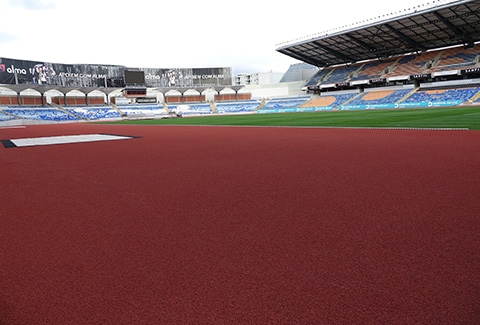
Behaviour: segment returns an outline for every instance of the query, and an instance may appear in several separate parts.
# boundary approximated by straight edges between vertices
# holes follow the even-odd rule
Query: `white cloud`
[[[47,10],[54,9],[55,5],[51,2],[45,3],[41,0],[8,0],[8,4],[15,7],[20,7],[26,10]]]
[[[0,31],[4,31],[0,39],[9,46],[2,46],[1,56],[36,61],[63,63],[112,64],[134,67],[168,68],[209,67],[232,67],[233,73],[266,71],[285,72],[289,65],[299,62],[276,51],[276,44],[393,11],[418,5],[418,0],[404,0],[400,2],[377,0],[366,0],[362,1],[344,0],[325,2],[314,0],[305,0],[301,2],[279,2],[275,3],[250,0],[239,2],[226,2],[222,0],[152,2],[148,0],[129,1],[125,0],[85,0],[81,1],[65,0],[8,0],[7,6],[0,0],[0,12],[6,13],[0,22]],[[33,10],[50,9],[41,12]]]
[[[0,44],[6,44],[14,41],[19,38],[18,37],[7,32],[4,32],[0,31]]]

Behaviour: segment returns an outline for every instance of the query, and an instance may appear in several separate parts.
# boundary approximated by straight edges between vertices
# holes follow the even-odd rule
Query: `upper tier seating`
[[[408,76],[418,74],[424,74],[450,70],[458,70],[479,67],[480,47],[480,43],[473,48],[467,50],[463,47],[458,47],[442,50],[438,50],[386,59],[382,61],[377,60],[361,64],[346,65],[326,68],[320,71],[310,80],[305,84],[307,86],[347,82],[349,81],[368,80],[401,76]]]
[[[396,59],[387,59],[389,60],[372,62],[363,65],[356,77],[352,77],[349,81],[362,80],[370,80],[380,78],[385,75],[385,69],[386,69],[395,63]]]
[[[305,85],[306,86],[312,86],[317,84],[331,71],[327,69],[323,69],[323,70],[317,72]]]
[[[428,70],[428,73],[431,73],[441,71],[455,70],[462,69],[466,69],[475,67],[477,63],[476,59],[479,54],[480,56],[480,45],[473,48],[466,50],[462,47],[452,48],[442,51],[440,56],[433,67]]]
[[[391,71],[384,75],[385,78],[397,76],[403,76],[417,74],[419,73],[419,67],[412,62],[416,59],[416,55],[407,55],[409,56],[402,57]]]
[[[354,72],[359,68],[359,65],[353,65],[351,66],[346,66],[327,69],[328,70],[333,70],[329,76],[321,83],[323,84],[327,84],[344,82],[348,80],[349,75]]]

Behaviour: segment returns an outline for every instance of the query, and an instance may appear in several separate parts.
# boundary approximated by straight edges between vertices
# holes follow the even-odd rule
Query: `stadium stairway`
[[[382,78],[386,77],[387,74],[391,73],[395,70],[398,65],[400,61],[403,57],[399,57],[395,62],[386,69],[387,71],[382,76]]]
[[[258,112],[266,103],[265,99],[262,99],[261,103],[260,104],[255,111]]]
[[[166,113],[169,113],[170,115],[171,111],[168,107],[168,106],[164,101],[162,104],[163,108],[168,112]]]
[[[358,69],[354,72],[352,74],[346,81],[350,81],[350,79],[357,77],[363,69],[366,64],[365,62],[364,64],[360,65]]]
[[[359,97],[365,94],[363,91],[361,92],[355,96],[351,98],[341,105],[346,105]]]
[[[416,87],[415,87],[412,91],[407,94],[402,98],[395,103],[400,103],[404,101],[414,94],[415,93],[417,92],[420,87],[418,86]]]
[[[468,100],[467,99],[467,103],[472,103],[476,101],[476,100],[480,98],[480,91],[478,92],[472,97]]]
[[[215,104],[211,102],[210,105],[211,110],[213,114],[216,114],[217,113],[216,109]]]
[[[431,62],[432,62],[431,66],[427,67],[428,62],[425,64],[424,69],[422,72],[423,73],[427,73],[427,71],[433,68],[439,64],[440,60],[441,57],[444,51],[442,50],[437,54]]]
[[[1,113],[9,116],[15,119],[22,119],[22,117],[18,116],[8,112],[1,110],[3,111],[0,111]]]
[[[73,117],[80,120],[87,120],[84,118],[82,118],[79,116],[66,110],[62,107],[59,105],[55,103],[52,103],[48,105],[63,112],[64,113]]]
[[[330,70],[328,74],[320,80],[318,84],[320,84],[324,82],[325,81],[327,81],[336,69],[337,68],[332,68],[334,69]]]
[[[114,103],[110,103],[110,106],[122,116],[127,116],[127,114],[120,110]]]
[[[299,106],[302,107],[313,107],[313,104],[312,103],[316,100],[322,96],[316,95],[314,96],[313,96],[305,103]]]

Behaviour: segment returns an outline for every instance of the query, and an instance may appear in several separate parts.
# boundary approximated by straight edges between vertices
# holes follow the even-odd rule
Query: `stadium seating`
[[[206,115],[211,114],[213,113],[210,104],[206,103],[207,104],[204,103],[202,104],[178,105],[177,108],[180,109],[183,113],[183,115]]]
[[[304,96],[300,97],[284,98],[276,99],[272,99],[261,108],[263,110],[281,110],[295,108],[300,106],[305,103],[309,100],[309,96]]]
[[[480,87],[473,87],[471,88],[445,89],[430,89],[420,90],[405,100],[406,103],[411,102],[431,102],[454,101],[458,101],[465,102],[471,98],[475,95],[480,91]]]
[[[247,112],[251,112],[256,111],[260,104],[258,101],[254,100],[250,101],[242,102],[218,103],[216,105],[216,109],[217,113],[222,114],[229,114]]]
[[[360,64],[348,65],[326,68],[320,71],[316,74],[307,82],[305,86],[321,85],[346,82],[350,81],[367,80],[400,76],[408,76],[418,74],[424,74],[442,71],[466,69],[480,67],[480,44],[472,48],[467,50],[462,47],[458,47],[442,50],[431,51],[419,54],[412,54],[404,56],[391,58],[381,61],[376,61]]]
[[[321,80],[327,76],[327,74],[332,70],[324,69],[322,70],[317,72],[305,85],[306,87],[311,86],[313,86],[319,84]]]
[[[357,93],[341,94],[336,94],[333,92],[329,92],[304,104],[300,107],[325,107],[330,106],[337,107],[347,102],[357,95],[359,94]]]
[[[476,58],[480,55],[480,45],[473,48],[466,50],[462,47],[453,48],[442,51],[439,57],[433,66],[428,71],[429,73],[441,71],[464,69],[474,68],[477,64]]]
[[[411,89],[407,90],[398,90],[374,91],[365,93],[362,95],[349,102],[349,105],[372,105],[383,104],[396,103],[408,94],[412,90]]]
[[[125,105],[117,106],[118,109],[129,116],[141,116],[143,115],[148,116],[163,115],[167,114],[167,112],[163,106],[159,104],[137,104],[135,105]]]
[[[122,117],[119,112],[108,106],[100,106],[96,107],[84,106],[77,107],[64,107],[65,110],[74,115],[82,119],[89,120],[96,120],[106,118]]]
[[[349,77],[349,75],[356,71],[359,67],[359,65],[353,65],[351,66],[346,66],[334,68],[331,68],[334,70],[328,69],[326,69],[331,71],[330,75],[326,77],[326,78],[322,83],[322,84],[326,84],[337,83],[348,81]]]
[[[36,120],[59,121],[74,121],[79,119],[75,117],[59,110],[54,108],[41,108],[23,107],[19,107],[9,106],[9,108],[3,110],[4,111],[22,119]]]
[[[386,74],[385,71],[387,68],[394,64],[397,59],[390,59],[383,61],[377,61],[369,63],[364,64],[358,72],[357,76],[352,77],[349,81],[364,80],[370,80],[380,78]]]
[[[398,76],[402,76],[411,75],[419,73],[419,67],[412,62],[416,59],[416,55],[408,55],[406,56],[401,58],[397,63],[392,69],[392,70],[383,76],[386,78]]]
[[[0,122],[5,121],[13,120],[16,118],[14,117],[9,115],[4,113],[5,112],[0,111]]]

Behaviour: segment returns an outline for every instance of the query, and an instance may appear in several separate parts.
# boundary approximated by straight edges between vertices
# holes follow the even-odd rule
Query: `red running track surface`
[[[367,130],[349,129],[204,127],[89,125],[53,125],[0,129],[0,139],[99,133],[130,135],[139,139],[19,148],[0,148],[1,201],[0,212],[0,324],[480,324],[480,131]]]

